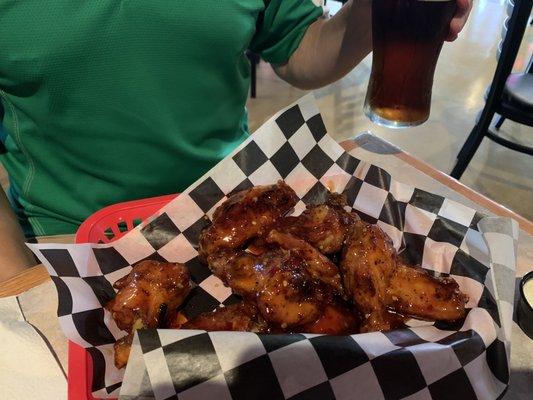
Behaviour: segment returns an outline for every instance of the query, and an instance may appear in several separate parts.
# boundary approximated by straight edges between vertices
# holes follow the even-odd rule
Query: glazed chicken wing
[[[334,291],[319,280],[312,277],[305,259],[295,251],[278,248],[270,249],[260,255],[256,255],[243,251],[233,255],[219,253],[219,257],[210,257],[210,266],[212,271],[237,294],[241,295],[248,301],[257,305],[261,315],[270,325],[284,330],[299,325],[315,321],[321,314],[325,301],[325,294]]]
[[[294,332],[334,335],[347,335],[359,333],[359,322],[356,313],[347,305],[342,302],[337,301],[326,305],[322,313],[316,321],[298,327]]]
[[[297,203],[298,199],[294,191],[285,182],[281,181],[274,185],[264,186],[258,186],[237,193],[227,199],[214,213],[211,226],[202,231],[200,237],[199,252],[201,259],[208,260],[208,256],[223,250],[236,250],[242,247],[251,239],[267,232],[270,227],[282,216],[286,214]]]
[[[110,312],[118,327],[129,332],[127,336],[120,339],[114,344],[115,354],[115,364],[118,369],[122,368],[126,365],[129,355],[134,330],[148,327],[153,328],[159,327],[164,324],[166,318],[173,315],[177,307],[181,305],[191,290],[191,285],[189,273],[186,267],[181,264],[145,260],[135,265],[130,273],[116,282],[114,286],[118,291],[115,298],[106,304],[106,309]]]
[[[384,299],[388,283],[388,278],[395,268],[395,251],[389,238],[376,226],[368,224],[362,221],[357,221],[353,227],[353,231],[348,238],[342,256],[340,265],[343,276],[344,287],[348,295],[357,306],[362,316],[361,332],[366,332],[390,330],[401,326],[401,320],[387,310]]]
[[[468,301],[467,296],[460,292],[457,282],[451,278],[437,278],[430,276],[425,270],[399,264],[391,277],[386,291],[385,302],[391,309],[403,314],[429,320],[456,320],[462,318],[465,313],[465,305]]]
[[[179,327],[186,329],[193,329],[211,331],[244,331],[260,333],[267,332],[268,328],[265,322],[259,313],[256,306],[248,302],[240,302],[240,303],[218,308],[211,312],[203,313]]]
[[[224,307],[220,307],[213,311],[204,313],[183,324],[181,319],[177,318],[176,323],[170,321],[169,328],[177,328],[211,331],[236,331],[260,333],[277,333],[295,332],[337,335],[348,335],[358,332],[358,320],[356,314],[343,302],[334,302],[326,305],[315,321],[294,327],[269,326],[264,319],[255,305],[246,301]]]
[[[305,262],[305,266],[310,275],[314,278],[320,280],[330,286],[337,293],[342,293],[342,288],[340,274],[337,266],[310,244],[304,240],[291,234],[283,233],[273,229],[268,235],[266,239],[267,243],[275,244],[284,249],[299,255]]]
[[[240,251],[236,253],[226,252],[221,252],[209,257],[209,266],[214,275],[219,278],[237,294],[246,297],[254,296],[261,287],[264,277],[266,259],[268,259],[267,253],[257,256],[245,251]]]
[[[325,285],[311,277],[302,258],[291,252],[279,251],[269,253],[265,259],[265,267],[264,276],[261,286],[256,295],[256,300],[259,310],[267,322],[284,330],[291,327],[308,323],[314,321],[321,315],[325,302],[325,295],[328,291]]]
[[[465,315],[466,296],[459,291],[456,283],[449,279],[441,279],[433,278],[423,270],[401,265],[389,237],[376,225],[371,225],[361,221],[357,221],[347,241],[340,264],[343,275],[344,288],[357,306],[363,316],[362,331],[387,330],[399,327],[402,317],[390,313],[390,311],[421,318],[440,320],[457,320]]]
[[[127,364],[129,357],[130,352],[133,338],[133,333],[131,333],[126,336],[116,341],[114,345],[114,363],[117,368],[120,369],[124,368]]]
[[[397,314],[389,310],[385,307],[380,307],[371,311],[370,313],[365,315],[361,323],[360,332],[364,333],[382,331],[387,331],[404,328],[407,318],[399,314]]]
[[[356,214],[347,212],[344,208],[347,205],[345,196],[335,193],[330,193],[326,204],[312,205],[308,206],[300,216],[296,217],[287,217],[280,220],[278,230],[292,234],[303,239],[324,254],[331,254],[339,252],[341,250],[351,225],[360,218]]]
[[[136,264],[128,275],[116,282],[115,287],[119,289],[115,298],[106,304],[106,309],[110,311],[119,328],[130,332],[133,328],[150,327],[158,327],[168,313],[173,312],[184,300],[191,290],[190,275],[185,265],[147,260]]]
[[[281,254],[289,252],[298,256],[302,261],[301,266],[305,268],[312,278],[320,280],[327,284],[337,293],[342,293],[341,280],[337,266],[312,246],[301,239],[289,234],[279,232],[274,230],[267,235],[266,243],[272,247],[263,247],[254,254],[248,251],[241,251],[234,253],[228,251],[216,253],[208,258],[209,266],[212,272],[232,288],[235,293],[245,296],[257,292],[264,277],[267,266]],[[286,252],[275,251],[284,248]]]

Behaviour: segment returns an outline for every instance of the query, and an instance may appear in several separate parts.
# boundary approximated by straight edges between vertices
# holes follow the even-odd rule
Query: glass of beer
[[[429,118],[433,79],[436,65],[444,40],[449,32],[449,28],[456,6],[455,0],[373,0],[372,7],[373,58],[371,75],[365,103],[365,113],[374,123],[393,128],[400,128],[420,125]]]

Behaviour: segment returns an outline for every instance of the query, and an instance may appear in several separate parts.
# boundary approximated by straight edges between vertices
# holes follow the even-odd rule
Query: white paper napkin
[[[29,399],[38,400],[47,400],[52,399],[56,400],[67,399],[67,388],[66,379],[47,345],[33,326],[25,321],[16,297],[0,298],[0,399],[9,400]]]

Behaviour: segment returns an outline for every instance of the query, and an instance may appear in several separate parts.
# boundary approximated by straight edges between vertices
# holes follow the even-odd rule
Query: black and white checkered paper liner
[[[145,223],[112,244],[54,245],[50,244],[29,245],[49,271],[58,291],[58,315],[61,326],[68,339],[86,348],[93,360],[93,396],[98,398],[117,397],[125,373],[113,365],[113,342],[126,334],[118,328],[104,306],[115,294],[111,284],[131,271],[131,265],[145,258],[186,263],[197,286],[182,310],[189,317],[239,300],[197,258],[196,247],[200,231],[209,223],[206,219],[231,192],[283,179],[295,190],[300,200],[295,208],[296,215],[308,204],[323,201],[329,190],[345,193],[351,206],[367,221],[378,224],[392,239],[396,248],[405,253],[411,261],[434,273],[451,275],[470,297],[468,316],[453,325],[438,323],[391,332],[346,336],[276,335],[272,336],[249,333],[209,333],[185,330],[140,332],[128,369],[128,376],[136,377],[139,360],[143,360],[147,374],[139,382],[150,383],[156,398],[260,398],[278,399],[337,398],[467,398],[492,399],[503,395],[509,380],[510,335],[518,227],[512,220],[485,218],[475,211],[449,199],[398,182],[387,172],[348,154],[328,135],[313,98],[311,94],[276,115],[226,158]],[[131,378],[122,397],[135,398],[132,388],[138,380]]]

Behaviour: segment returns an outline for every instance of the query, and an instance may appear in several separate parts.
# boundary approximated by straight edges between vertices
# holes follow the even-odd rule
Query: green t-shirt
[[[123,201],[177,192],[184,189],[236,147],[247,135],[245,104],[249,86],[250,67],[244,51],[249,48],[260,54],[268,62],[276,64],[285,62],[297,48],[308,26],[322,14],[322,9],[309,0],[50,0],[26,0],[22,1],[0,1],[0,94],[4,110],[3,127],[8,136],[3,141],[8,152],[0,157],[10,176],[12,202],[19,216],[36,235],[72,233],[86,217],[104,206]]]

